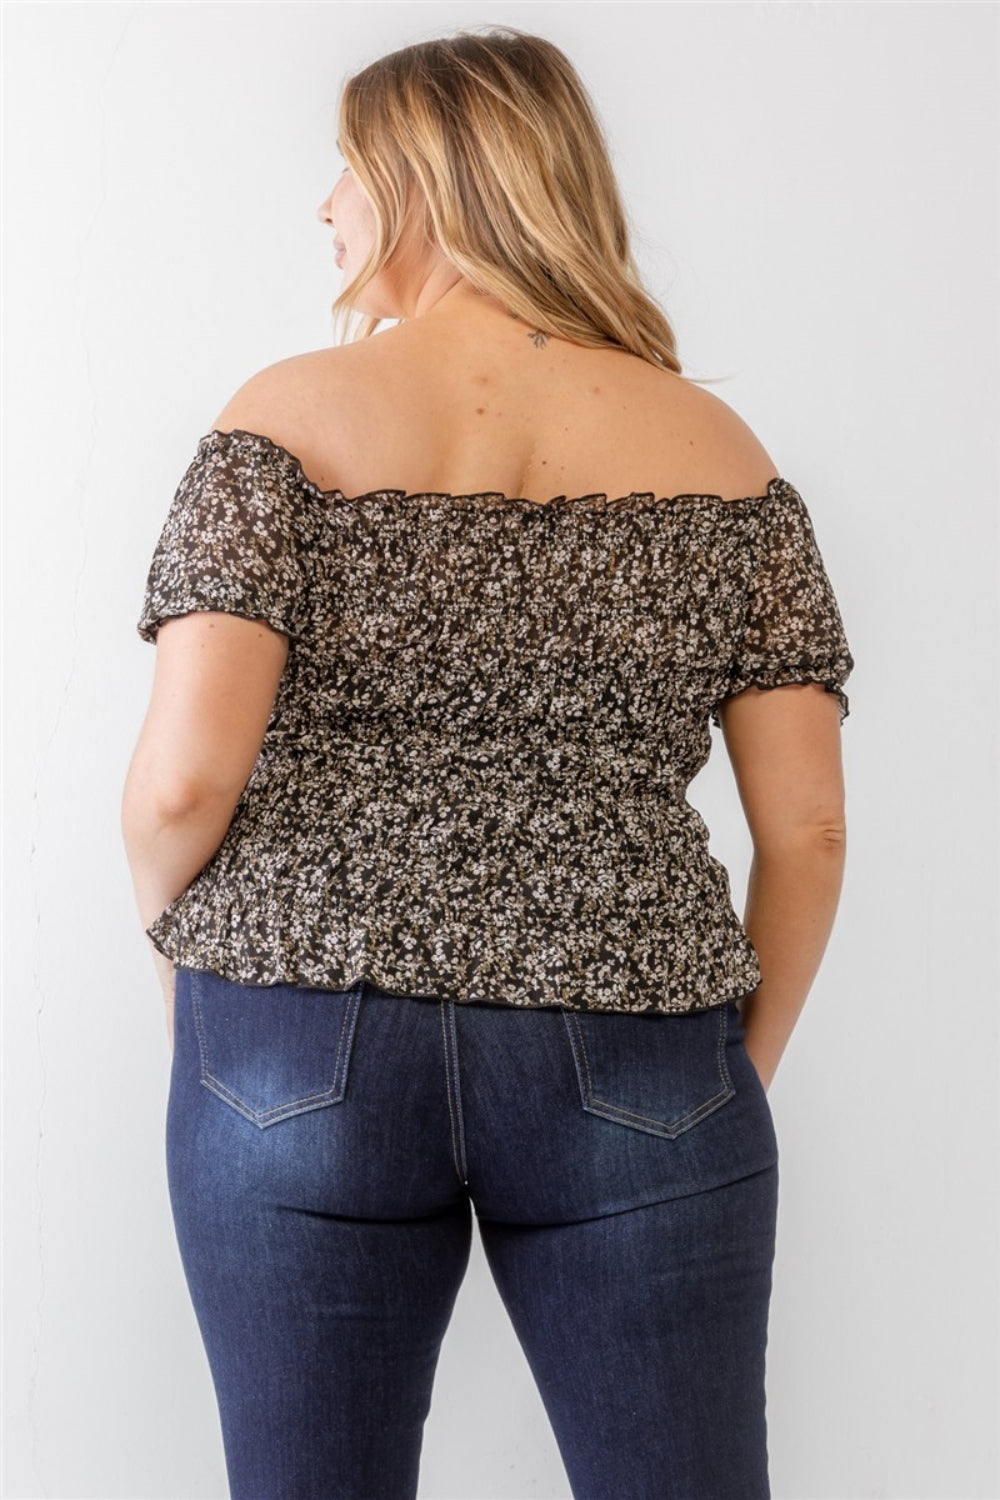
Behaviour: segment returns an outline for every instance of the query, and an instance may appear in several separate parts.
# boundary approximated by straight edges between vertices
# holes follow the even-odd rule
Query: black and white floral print
[[[490,492],[462,495],[381,490],[354,497],[316,487],[293,452],[257,433],[213,430],[202,437],[176,492],[151,559],[138,633],[153,643],[161,620],[201,609],[261,619],[289,637],[289,654],[260,753],[219,849],[146,931],[173,962],[245,983],[348,990],[364,979],[391,993],[516,1006],[673,1014],[717,1006],[752,991],[761,979],[757,955],[733,908],[727,869],[708,852],[708,828],[684,793],[708,757],[721,700],[746,688],[816,681],[836,696],[843,723],[853,659],[807,509],[791,482],[776,476],[762,495],[727,501],[716,495],[560,496],[546,504]]]

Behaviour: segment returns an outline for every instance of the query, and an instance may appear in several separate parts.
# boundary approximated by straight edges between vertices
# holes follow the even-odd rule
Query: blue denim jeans
[[[421,1444],[440,1348],[468,1262],[474,1210],[484,1253],[544,1403],[576,1500],[768,1500],[765,1357],[777,1210],[778,1150],[766,1094],[747,1052],[736,1002],[693,1014],[639,1015],[469,1004],[390,994],[367,982],[350,991],[246,985],[182,966],[176,974],[175,1037],[166,1130],[168,1184],[181,1258],[214,1381],[232,1500],[409,1500],[417,1494]],[[470,1369],[468,1378],[491,1381],[490,1371]]]

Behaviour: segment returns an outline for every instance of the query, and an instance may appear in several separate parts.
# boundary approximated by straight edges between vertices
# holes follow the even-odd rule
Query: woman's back
[[[244,386],[229,405],[238,422],[222,413],[214,425],[225,430],[236,425],[266,433],[298,456],[308,477],[322,489],[339,488],[350,497],[389,487],[412,493],[468,494],[489,491],[543,503],[558,495],[716,494],[728,499],[764,493],[769,480],[780,471],[748,427],[722,400],[686,380],[620,349],[590,349],[543,335],[460,284],[447,291],[430,312],[357,343],[307,354],[269,367]]]
[[[750,992],[761,979],[756,953],[732,906],[727,873],[709,852],[707,827],[684,793],[708,757],[721,701],[749,687],[816,681],[839,697],[852,661],[803,499],[783,476],[734,464],[739,441],[711,442],[712,422],[683,426],[683,411],[709,408],[659,371],[605,351],[558,350],[538,374],[509,333],[477,309],[472,318],[435,317],[429,331],[405,325],[365,347],[297,359],[261,372],[204,436],[175,496],[150,568],[139,631],[150,642],[167,618],[207,608],[264,620],[291,643],[261,749],[221,846],[146,932],[174,962],[254,984],[304,984],[343,991],[362,977],[397,992],[503,1004],[642,1011],[704,1009]],[[651,379],[682,396],[658,404]]]

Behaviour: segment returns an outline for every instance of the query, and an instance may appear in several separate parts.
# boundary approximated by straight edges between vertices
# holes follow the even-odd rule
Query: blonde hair
[[[536,329],[587,347],[618,347],[676,374],[683,373],[671,324],[643,285],[631,251],[629,227],[601,126],[587,92],[571,62],[551,41],[513,27],[497,26],[417,43],[381,57],[345,81],[339,105],[338,148],[370,201],[376,225],[373,247],[365,264],[332,305],[335,323],[353,308],[358,294],[391,261],[412,211],[422,223],[422,232],[475,288],[493,296]],[[383,319],[367,316],[357,338],[371,337]]]

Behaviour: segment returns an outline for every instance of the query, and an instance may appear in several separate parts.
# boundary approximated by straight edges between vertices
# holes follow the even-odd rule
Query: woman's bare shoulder
[[[671,428],[676,436],[678,457],[683,454],[683,472],[691,475],[691,481],[681,486],[688,493],[712,493],[734,498],[766,494],[770,479],[781,476],[781,471],[749,424],[718,395],[681,377],[671,380],[670,413]]]
[[[262,435],[297,456],[306,475],[321,487],[333,487],[337,478],[327,472],[328,460],[322,435],[329,426],[328,413],[336,410],[339,444],[351,446],[353,433],[363,443],[364,415],[371,410],[371,395],[377,383],[378,362],[363,342],[305,352],[273,363],[250,376],[233,394],[211,424],[211,428],[225,433],[237,429]]]
[[[331,390],[339,388],[345,396],[372,364],[368,351],[360,343],[310,351],[282,359],[254,373],[235,391],[211,425],[214,429],[227,430],[237,427],[278,439],[281,431],[290,436],[315,410],[316,400],[327,398]]]
[[[405,413],[414,395],[407,390],[410,365],[404,341],[392,328],[365,341],[310,351],[278,361],[251,376],[233,395],[211,425],[221,431],[239,429],[262,434],[297,455],[307,476],[324,488],[332,487],[357,465],[364,471],[373,446],[381,441],[390,449],[394,426],[387,412]],[[631,369],[623,381],[622,405],[629,409],[637,434],[653,434],[650,451],[639,466],[643,473],[662,473],[676,493],[713,493],[730,499],[765,494],[770,480],[782,472],[750,426],[724,399],[681,376],[665,375],[647,364],[644,371],[630,361]],[[337,413],[337,474],[329,450],[331,412]]]

